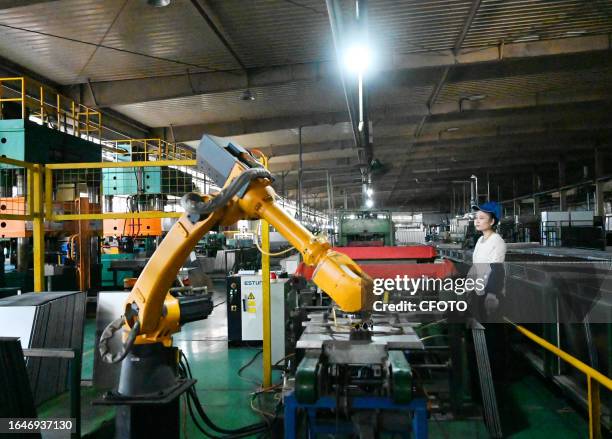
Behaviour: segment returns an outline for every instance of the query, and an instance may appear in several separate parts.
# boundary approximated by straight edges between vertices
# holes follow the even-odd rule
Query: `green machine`
[[[24,119],[2,119],[0,123],[0,155],[14,159],[38,164],[54,163],[101,162],[101,149],[98,144]]]
[[[362,210],[358,211],[339,211],[339,235],[338,246],[394,246],[394,226],[392,220],[391,212],[386,210]]]
[[[144,210],[163,210],[164,202],[169,194],[180,198],[183,194],[196,190],[193,181],[193,177],[189,174],[176,168],[152,166],[153,167],[141,167],[111,168],[102,170],[102,192],[105,197],[120,196],[131,196],[138,195],[139,199],[148,200],[149,208]],[[125,150],[124,154],[117,157],[118,161],[131,161],[133,156],[142,157],[137,149],[128,143],[118,143],[117,148]]]

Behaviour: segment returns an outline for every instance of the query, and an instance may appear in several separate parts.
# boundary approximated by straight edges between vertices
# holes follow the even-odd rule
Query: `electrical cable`
[[[204,202],[201,196],[192,192],[185,194],[180,201],[181,205],[188,214],[205,215],[211,214],[220,208],[225,206],[228,202],[252,181],[259,178],[265,178],[273,180],[271,173],[263,168],[249,168],[244,171],[227,186],[211,199]]]
[[[213,308],[215,308],[221,305],[226,303],[226,300],[222,301],[214,305]]]
[[[239,369],[237,373],[239,377],[245,380],[253,383],[261,387],[261,383],[258,382],[254,380],[247,378],[242,375],[242,372],[252,364],[256,359],[259,355],[263,353],[263,350],[258,350],[254,356],[245,364]]]
[[[194,67],[214,72],[219,70],[208,66],[195,64],[173,59],[156,56],[130,50],[118,48],[77,39],[58,35],[34,30],[16,26],[0,23],[0,27],[2,27],[15,30],[40,35],[50,37],[82,44],[110,50],[144,57],[190,67]]]
[[[123,327],[124,323],[124,316],[121,316],[108,324],[101,334],[99,342],[99,353],[103,361],[107,363],[114,364],[123,360],[131,350],[139,333],[140,327],[140,321],[137,321],[131,329],[121,351],[117,353],[110,352],[109,342],[117,331]]]
[[[265,431],[270,428],[267,424],[261,423],[249,425],[236,429],[228,429],[217,426],[206,414],[195,390],[192,386],[187,392],[189,403],[190,414],[197,428],[205,435],[212,438],[220,438],[227,439],[244,437]],[[210,428],[220,433],[229,434],[228,436],[217,437],[209,433],[197,422],[191,405],[192,403],[203,421]],[[179,366],[180,373],[185,377],[193,378],[190,366],[186,357],[182,351]],[[251,365],[257,356],[256,354],[245,366]]]
[[[285,250],[278,252],[274,253],[270,252],[265,252],[260,246],[256,239],[255,244],[258,250],[263,254],[269,256],[280,256],[289,252],[295,249],[293,246]]]
[[[234,430],[226,430],[229,431],[233,431],[233,433],[227,436],[216,436],[207,431],[201,426],[193,412],[193,408],[192,404],[195,405],[197,411],[209,427],[214,429],[219,427],[216,426],[205,413],[197,396],[196,390],[192,388],[188,391],[187,396],[188,406],[190,414],[195,426],[205,435],[211,438],[216,439],[236,438],[257,433],[262,427],[255,428],[247,426],[244,431],[242,429]],[[186,373],[185,368],[182,373]],[[253,424],[255,427],[257,424]]]

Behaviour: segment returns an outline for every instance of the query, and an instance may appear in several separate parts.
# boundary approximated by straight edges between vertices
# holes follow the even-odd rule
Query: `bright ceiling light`
[[[370,198],[367,199],[365,204],[367,208],[369,208],[373,207],[374,203],[372,199]]]
[[[347,70],[354,73],[364,73],[369,68],[371,60],[371,56],[370,49],[366,45],[360,44],[356,44],[347,48],[345,54],[344,59],[344,63]]]
[[[467,97],[466,99],[470,101],[478,101],[483,100],[488,96],[485,94],[475,94],[477,95],[472,95]]]
[[[171,2],[171,0],[148,0],[148,4],[151,6],[156,7],[164,7],[168,6]]]
[[[372,188],[368,188],[366,192],[368,196],[368,197],[372,197],[373,193],[373,189]]]

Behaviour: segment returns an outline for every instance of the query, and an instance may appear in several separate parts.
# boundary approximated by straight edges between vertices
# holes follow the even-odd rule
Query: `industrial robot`
[[[301,253],[305,264],[315,267],[312,281],[332,298],[340,309],[348,313],[357,313],[371,309],[373,281],[354,261],[344,254],[333,251],[329,243],[314,236],[276,203],[277,195],[272,187],[273,177],[247,150],[222,138],[204,134],[197,149],[197,167],[222,188],[217,194],[207,195],[188,193],[180,200],[185,211],[165,237],[142,271],[125,303],[123,315],[108,326],[100,338],[100,353],[105,362],[122,362],[118,390],[107,394],[101,403],[117,405],[117,436],[122,437],[177,437],[179,429],[179,396],[192,390],[195,380],[178,373],[180,351],[172,345],[172,334],[179,332],[182,324],[205,318],[212,310],[210,299],[176,298],[169,293],[178,272],[190,253],[206,233],[218,226],[232,225],[241,219],[262,219],[267,221]],[[107,343],[115,332],[122,330],[124,343],[120,352],[111,352]]]

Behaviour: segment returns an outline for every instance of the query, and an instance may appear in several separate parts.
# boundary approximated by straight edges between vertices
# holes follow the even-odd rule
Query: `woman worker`
[[[475,229],[482,233],[475,246],[472,259],[473,264],[469,276],[474,279],[483,279],[484,289],[476,290],[476,294],[485,298],[477,301],[478,306],[475,314],[483,318],[490,317],[498,309],[500,300],[504,293],[504,281],[505,273],[503,265],[506,252],[506,245],[503,239],[496,231],[501,215],[501,206],[495,202],[488,202],[480,205],[475,205],[471,207],[475,211],[474,222]]]

